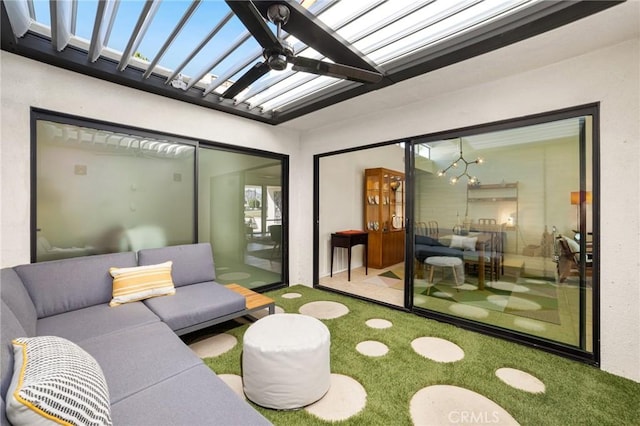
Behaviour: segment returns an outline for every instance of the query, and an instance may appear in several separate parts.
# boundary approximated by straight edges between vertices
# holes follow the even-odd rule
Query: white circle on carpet
[[[268,316],[269,314],[268,308],[267,308],[252,312],[251,315],[252,316],[258,319]],[[278,306],[275,307],[275,311],[274,313],[278,314],[285,313],[284,309]]]
[[[544,383],[534,376],[521,370],[510,368],[499,368],[495,373],[497,377],[508,385],[517,389],[532,393],[545,393],[545,387]]]
[[[475,285],[468,283],[463,283],[463,284],[456,286],[452,287],[455,288],[459,289],[457,290],[470,291],[474,291],[478,289],[477,285]]]
[[[541,310],[542,306],[538,303],[515,296],[495,295],[487,295],[487,300],[491,303],[500,307],[504,308],[508,306],[509,309],[516,310]]]
[[[519,318],[514,319],[514,324],[519,327],[532,331],[542,332],[546,330],[547,328],[545,324],[539,321],[527,318],[517,317]]]
[[[224,280],[237,280],[246,279],[252,276],[248,273],[242,272],[230,272],[218,276],[217,278]]]
[[[519,424],[505,409],[486,397],[470,390],[456,386],[446,385],[434,385],[419,390],[412,398],[410,402],[410,415],[415,425],[473,424],[488,424],[515,425]]]
[[[367,397],[366,391],[362,385],[351,377],[339,374],[331,374],[331,384],[329,389],[325,396],[318,401],[306,407],[305,410],[311,414],[325,421],[340,421],[345,420],[357,414],[365,408]]]
[[[200,358],[215,357],[227,352],[233,348],[237,343],[236,337],[225,333],[221,333],[195,342],[189,345],[189,346]]]
[[[290,293],[285,293],[281,295],[282,298],[289,299],[293,299],[302,297],[303,296],[299,293],[292,292]]]
[[[449,306],[449,310],[454,314],[471,318],[479,319],[483,319],[489,317],[489,311],[483,308],[465,304],[456,303]]]
[[[302,314],[314,317],[318,319],[334,319],[346,315],[349,311],[348,307],[338,302],[326,301],[317,301],[308,303],[299,308],[299,312]]]
[[[453,293],[451,293],[443,291],[436,291],[434,292],[433,292],[429,295],[439,298],[453,298]]]
[[[427,296],[419,295],[414,295],[414,304],[423,305],[423,304],[427,304],[428,300]]]
[[[501,281],[497,281],[495,282],[491,282],[487,284],[487,286],[495,289],[514,292],[521,293],[531,291],[528,287],[513,283]]]
[[[216,267],[216,270],[222,271],[231,269],[228,267]]]
[[[525,282],[529,284],[549,284],[549,282],[544,280],[532,279],[526,279]]]
[[[459,346],[454,343],[444,339],[433,337],[420,337],[412,341],[411,345],[415,352],[422,356],[437,362],[445,363],[458,361],[464,358],[464,351]]]
[[[393,324],[389,321],[384,319],[373,318],[366,321],[365,323],[368,327],[376,329],[384,329],[392,327]]]
[[[244,396],[242,377],[238,375],[232,374],[218,374],[218,377],[228,386],[239,396],[243,399],[246,399],[245,394]]]
[[[364,341],[356,344],[356,350],[360,353],[367,356],[374,357],[378,357],[386,355],[390,349],[386,345],[380,342],[376,341]]]

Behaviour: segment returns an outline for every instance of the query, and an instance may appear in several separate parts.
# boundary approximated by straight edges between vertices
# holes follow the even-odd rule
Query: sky
[[[204,0],[200,4],[183,29],[161,59],[160,64],[172,70],[179,66],[193,49],[198,46],[214,27],[230,10],[224,0]],[[144,37],[137,50],[142,56],[152,59],[157,55],[164,41],[182,17],[190,5],[192,1],[176,0],[164,0],[160,5]],[[187,66],[183,72],[187,75],[195,75],[242,35],[247,30],[235,16],[229,22],[202,50]],[[109,47],[121,52],[125,50],[130,35],[135,26],[144,4],[142,0],[121,0],[112,32],[108,42]],[[78,0],[78,7],[76,35],[87,40],[91,39],[98,2],[94,0]],[[259,50],[259,45],[251,36],[241,47],[213,70],[214,74],[225,69]],[[49,0],[34,0],[37,21],[50,26]]]

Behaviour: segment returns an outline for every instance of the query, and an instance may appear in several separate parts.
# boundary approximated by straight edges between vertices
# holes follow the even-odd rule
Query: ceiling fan
[[[239,93],[271,70],[285,70],[288,64],[293,65],[293,70],[339,78],[364,83],[377,83],[384,77],[379,67],[296,2],[272,1],[248,1],[226,0],[227,4],[263,48],[264,61],[256,64],[243,75],[220,96],[231,100]],[[282,38],[282,29],[333,61],[334,63],[295,55],[292,47]],[[277,34],[273,33],[266,24],[265,18],[277,26]]]

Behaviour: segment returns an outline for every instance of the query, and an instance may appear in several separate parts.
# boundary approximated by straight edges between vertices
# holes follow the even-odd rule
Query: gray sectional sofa
[[[10,424],[5,415],[7,391],[14,373],[12,339],[19,337],[60,336],[73,342],[95,358],[102,370],[108,386],[113,425],[264,425],[271,423],[239,397],[186,346],[178,335],[241,315],[245,309],[245,301],[243,297],[215,282],[215,272],[210,244],[192,244],[163,248],[92,256],[17,266],[0,270],[1,309],[1,361],[0,404],[2,424]],[[112,278],[109,273],[109,267],[126,267],[155,264],[167,260],[173,260],[172,276],[176,289],[175,294],[109,307],[112,296]]]

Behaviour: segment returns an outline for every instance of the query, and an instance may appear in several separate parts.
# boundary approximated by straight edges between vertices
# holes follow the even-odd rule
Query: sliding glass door
[[[32,261],[36,262],[97,254],[136,250],[197,242],[211,242],[218,280],[221,284],[236,283],[251,288],[282,285],[286,280],[286,178],[288,167],[286,156],[259,151],[236,148],[196,140],[43,112],[32,114],[33,143],[32,185],[34,197],[32,207]]]
[[[535,124],[513,124],[507,129],[468,130],[413,140],[414,188],[414,271],[412,279],[413,306],[416,311],[469,323],[475,323],[523,336],[523,340],[540,339],[587,354],[594,354],[594,265],[596,261],[593,174],[593,116],[588,110],[558,114],[558,118],[537,119]]]
[[[249,288],[261,287],[266,285],[283,282],[284,264],[284,241],[282,193],[284,165],[282,159],[220,150],[210,147],[202,147],[199,153],[199,216],[198,227],[199,241],[210,241],[214,249],[218,280],[223,283],[238,283]]]

